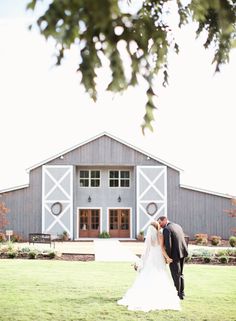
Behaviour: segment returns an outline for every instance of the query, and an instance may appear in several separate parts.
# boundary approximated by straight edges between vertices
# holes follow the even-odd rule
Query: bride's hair
[[[159,232],[160,228],[160,225],[158,221],[154,221],[150,224],[153,225]]]

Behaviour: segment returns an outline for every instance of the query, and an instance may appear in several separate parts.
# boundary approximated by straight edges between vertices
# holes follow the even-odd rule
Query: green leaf
[[[28,3],[26,7],[27,10],[34,10],[36,5],[37,0],[30,0],[32,1]]]

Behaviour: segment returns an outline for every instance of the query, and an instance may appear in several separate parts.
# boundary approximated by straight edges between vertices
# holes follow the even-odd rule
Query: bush
[[[220,263],[225,264],[229,262],[229,257],[227,256],[220,256],[219,259]]]
[[[28,254],[29,259],[35,259],[37,256],[37,252],[35,251],[30,251]]]
[[[211,261],[211,257],[210,256],[207,256],[203,257],[204,264],[205,263],[210,263]]]
[[[17,256],[17,252],[13,251],[8,251],[7,253],[7,257],[10,258],[15,258]]]
[[[210,238],[211,242],[211,244],[214,246],[220,245],[221,241],[221,237],[219,236],[213,235],[215,236],[211,236],[211,240]]]
[[[206,234],[195,234],[195,243],[198,244],[206,245],[208,242],[208,235]]]
[[[16,233],[14,233],[11,237],[11,241],[14,242],[19,242],[23,241],[23,239],[21,235]]]
[[[108,232],[104,231],[103,232],[99,234],[99,238],[110,238],[110,234]]]
[[[22,249],[21,247],[21,252],[25,253],[29,253],[31,251],[30,247],[23,247]]]
[[[190,251],[189,255],[191,255],[193,257],[208,257],[212,256],[212,251],[211,251],[207,249],[201,248],[203,249],[194,249]]]
[[[236,237],[235,236],[231,236],[229,239],[229,243],[231,247],[236,247]]]
[[[6,237],[4,233],[0,233],[0,242],[5,242],[6,241]]]
[[[226,249],[220,249],[222,250],[218,250],[216,253],[216,256],[220,257],[221,256],[227,256],[228,254],[228,250]]]
[[[48,253],[48,257],[51,259],[55,258],[56,257],[56,253],[52,251]]]
[[[227,255],[230,256],[236,256],[236,249],[227,249]]]

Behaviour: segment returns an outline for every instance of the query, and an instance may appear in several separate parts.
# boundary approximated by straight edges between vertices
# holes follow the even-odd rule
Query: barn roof
[[[65,154],[74,150],[101,137],[106,136],[120,143],[149,157],[179,172],[183,171],[183,170],[169,163],[138,148],[106,132],[104,132],[87,140],[70,148],[63,151],[62,152],[51,157],[26,169],[27,173],[34,169],[39,167],[59,157],[65,155]],[[205,193],[223,197],[228,198],[232,198],[233,196],[232,195],[215,192],[203,189],[185,185],[181,184],[180,183],[180,187],[188,190],[192,190]],[[26,188],[30,185],[29,184],[25,184],[25,185],[16,186],[11,188],[3,189],[5,190],[0,190],[0,193],[2,193],[16,190]]]
[[[104,136],[110,137],[112,139],[126,146],[143,154],[177,171],[183,171],[183,170],[169,163],[138,148],[106,132],[104,132],[91,138],[90,139],[83,142],[63,151],[62,152],[51,157],[26,169],[27,173],[34,169],[43,165],[53,160],[66,154],[67,153],[72,151],[84,145]]]

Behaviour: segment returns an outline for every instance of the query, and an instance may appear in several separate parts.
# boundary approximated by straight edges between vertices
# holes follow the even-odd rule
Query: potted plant
[[[220,245],[221,241],[221,237],[220,236],[212,235],[210,241],[211,239],[211,244],[214,246]]]
[[[137,236],[137,240],[140,241],[144,241],[144,231],[141,230]]]
[[[67,231],[63,231],[62,236],[62,240],[64,241],[68,241],[69,239],[69,235]]]
[[[110,238],[110,234],[106,231],[104,231],[99,234],[99,238]]]
[[[232,247],[236,247],[236,236],[231,236],[229,239],[229,243],[231,246]]]

